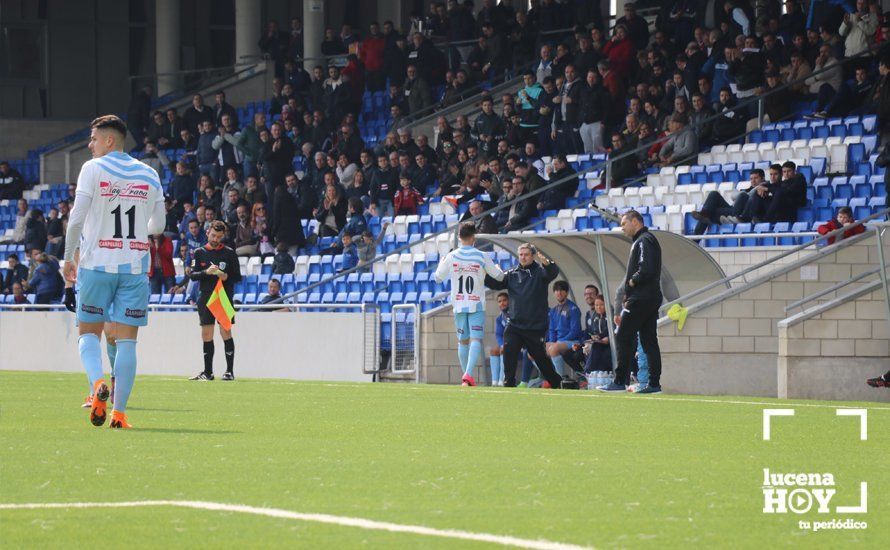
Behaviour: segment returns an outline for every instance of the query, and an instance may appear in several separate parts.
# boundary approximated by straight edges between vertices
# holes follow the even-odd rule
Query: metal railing
[[[152,107],[172,102],[185,96],[221,83],[234,77],[247,78],[257,71],[258,62],[240,62],[233,65],[228,66],[137,75],[128,77],[128,86],[132,93],[136,93],[142,86],[151,85],[156,92],[159,88],[159,80],[164,80],[167,85],[172,81],[176,83],[176,88],[162,96],[153,98]]]
[[[880,277],[876,280],[866,282],[861,286],[843,294],[836,294],[834,298],[828,301],[808,308],[779,322],[778,327],[785,328],[792,326],[826,312],[838,306],[881,289],[887,309],[887,318],[890,322],[890,289],[887,272],[888,266],[885,261],[884,240],[884,233],[890,226],[886,223],[880,223],[874,229],[879,265],[858,275],[814,293],[790,304],[785,309],[786,314],[791,308],[798,307],[844,288],[877,273]]]
[[[844,239],[832,245],[821,248],[811,254],[787,264],[782,265],[741,285],[728,288],[718,294],[687,306],[687,314],[690,314],[742,293],[775,277],[789,272],[824,256],[838,251],[868,238],[873,233],[881,233],[884,226],[882,224],[861,234]],[[664,324],[669,321],[664,315],[672,305],[685,303],[690,299],[721,286],[726,287],[732,281],[753,272],[774,264],[778,261],[791,255],[840,235],[854,227],[862,225],[869,221],[890,214],[890,208],[856,222],[850,226],[840,228],[811,241],[801,244],[773,257],[746,268],[739,272],[708,284],[661,306],[659,323]],[[881,265],[886,264],[881,257]],[[888,294],[888,304],[890,304],[890,294]]]

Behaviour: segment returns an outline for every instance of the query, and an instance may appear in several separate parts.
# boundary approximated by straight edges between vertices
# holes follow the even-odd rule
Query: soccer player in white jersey
[[[458,355],[463,372],[462,386],[476,386],[475,381],[471,374],[482,354],[485,317],[485,289],[484,280],[486,273],[500,282],[504,276],[502,270],[491,260],[488,254],[475,248],[476,230],[473,222],[463,222],[459,228],[460,247],[448,253],[440,262],[435,274],[436,281],[442,282],[450,275],[451,287],[451,300],[455,317],[455,322],[458,339]]]
[[[76,316],[79,324],[79,353],[94,393],[90,413],[91,424],[101,427],[105,422],[109,389],[104,379],[101,357],[100,338],[105,322],[115,322],[116,349],[115,370],[116,383],[114,407],[110,426],[114,428],[130,428],[124,411],[134,384],[136,367],[136,340],[138,327],[147,325],[149,250],[149,236],[163,232],[166,217],[163,194],[157,172],[123,152],[126,130],[124,123],[115,115],[106,115],[92,121],[89,148],[94,158],[84,164],[79,175],[74,205],[69,217],[63,275],[71,283],[80,282]],[[75,252],[79,248],[79,262],[75,265]]]

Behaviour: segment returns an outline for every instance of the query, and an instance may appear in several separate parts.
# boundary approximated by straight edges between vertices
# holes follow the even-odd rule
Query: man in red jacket
[[[612,68],[625,82],[630,74],[631,68],[634,61],[636,51],[633,43],[627,35],[627,28],[623,25],[617,25],[615,28],[615,33],[612,39],[604,45],[603,52],[610,60]]]
[[[173,252],[172,241],[162,234],[151,237],[150,245],[151,265],[148,275],[152,294],[161,294],[165,292],[169,292],[175,285],[175,269],[173,263]]]
[[[366,70],[366,83],[368,91],[379,91],[385,89],[385,78],[382,71],[383,67],[383,54],[385,47],[385,40],[380,33],[379,24],[376,22],[371,22],[369,30],[369,35],[361,42],[361,46],[359,50],[359,56]]]
[[[817,230],[820,235],[825,235],[833,231],[853,225],[855,221],[851,207],[842,207],[838,209],[837,218],[819,226]],[[845,231],[838,237],[832,237],[827,240],[827,244],[831,245],[837,240],[851,237],[863,233],[865,229],[864,225],[858,225]]]

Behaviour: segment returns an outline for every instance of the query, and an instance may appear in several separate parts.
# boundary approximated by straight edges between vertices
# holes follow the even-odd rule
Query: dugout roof
[[[516,256],[518,245],[528,241],[557,263],[564,278],[568,281],[573,292],[573,300],[582,305],[584,285],[591,283],[596,284],[604,294],[614,297],[616,288],[623,282],[631,241],[619,231],[578,231],[561,233],[516,233],[500,235],[477,235],[480,242],[488,241]],[[674,233],[657,230],[650,230],[656,237],[662,248],[662,270],[661,283],[666,302],[670,301],[713,282],[725,278],[725,273],[712,256],[693,241]],[[725,287],[719,286],[710,292],[719,293]]]

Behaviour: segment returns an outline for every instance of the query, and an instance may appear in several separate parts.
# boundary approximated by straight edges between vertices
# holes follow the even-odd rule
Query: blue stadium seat
[[[834,198],[843,198],[848,199],[853,197],[853,188],[849,184],[846,176],[840,176],[832,179],[832,185]]]
[[[871,213],[871,211],[867,204],[868,199],[864,197],[857,197],[850,199],[848,206],[853,209],[855,219],[860,219],[869,216]]]

